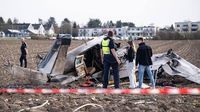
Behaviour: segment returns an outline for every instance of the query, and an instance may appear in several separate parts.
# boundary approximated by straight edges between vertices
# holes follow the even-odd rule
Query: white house
[[[45,34],[48,36],[54,36],[55,34],[55,30],[53,25],[53,23],[50,27],[46,25],[47,26],[44,25],[45,30],[46,30]]]
[[[45,36],[45,32],[46,32],[42,24],[32,24],[38,35],[40,35]]]
[[[176,22],[175,25],[175,31],[179,32],[180,33],[190,33],[200,31],[200,21],[198,22],[184,21],[186,22]]]
[[[5,33],[1,31],[0,32],[0,37],[5,37]]]
[[[29,29],[27,30],[34,34],[37,34],[37,32],[34,28],[32,24],[30,24],[27,29]]]

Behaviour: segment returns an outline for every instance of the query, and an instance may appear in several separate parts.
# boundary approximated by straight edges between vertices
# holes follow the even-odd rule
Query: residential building
[[[98,36],[105,34],[110,30],[114,31],[114,28],[80,28],[78,34],[78,36],[83,37],[83,36],[87,37],[91,37]]]
[[[8,37],[20,37],[21,36],[21,32],[18,30],[8,29],[5,31],[5,35]]]
[[[6,36],[10,37],[10,36],[12,37],[15,36],[13,37],[17,36],[21,36],[25,37],[29,36],[29,31],[28,31],[30,24],[31,23],[23,23],[21,24],[15,24],[4,26],[5,27],[4,32]]]
[[[0,31],[0,37],[5,37],[5,33],[2,31]]]
[[[35,32],[30,32],[36,34],[34,35],[45,36],[46,31],[45,30],[45,29],[42,24],[30,24],[33,26],[34,30],[33,31]],[[29,31],[31,31],[30,29]]]
[[[32,24],[28,23],[24,23],[22,24],[14,24],[6,26],[5,30],[4,31],[5,35],[9,37],[27,37],[33,35],[44,36],[46,35],[51,36],[55,35],[54,28],[52,24],[50,27],[45,26],[45,27],[44,29],[44,25],[40,24]]]
[[[55,34],[55,30],[53,24],[49,26],[48,25],[44,25],[45,30],[46,32],[44,33],[48,36],[54,36]]]
[[[157,28],[154,26],[143,26],[141,27],[129,27],[127,31],[127,35],[128,37],[132,37],[134,39],[141,37],[152,37],[156,36],[156,34]]]
[[[127,36],[127,33],[128,27],[123,27],[119,28],[115,28],[114,30],[116,31],[116,35],[122,37],[123,36]]]
[[[198,22],[184,21],[186,22],[176,22],[175,25],[175,31],[179,32],[180,33],[190,33],[200,31],[200,21]]]
[[[113,28],[80,28],[79,31],[78,36],[87,36],[85,37],[99,36],[103,34],[106,34],[109,30],[114,31],[115,35],[121,37],[130,37],[134,39],[134,38],[143,37],[152,37],[156,36],[156,34],[157,28],[153,26],[146,26],[142,27],[129,27]]]

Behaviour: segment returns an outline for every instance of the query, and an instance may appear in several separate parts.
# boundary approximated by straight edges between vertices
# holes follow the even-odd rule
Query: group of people
[[[150,68],[152,64],[152,59],[151,61],[152,54],[152,50],[150,46],[146,45],[143,38],[139,38],[136,42],[137,42],[139,46],[136,52],[135,46],[132,40],[130,40],[128,41],[128,45],[126,57],[127,61],[126,60],[127,70],[128,74],[130,83],[130,88],[142,88],[144,74],[145,70],[151,82],[151,87],[154,88],[155,88],[155,83],[152,72],[151,72]],[[109,80],[109,77],[110,67],[112,67],[112,69],[114,80],[114,87],[116,88],[120,88],[119,68],[120,62],[121,64],[120,60],[117,55],[116,50],[115,44],[112,38],[114,34],[113,33],[112,31],[109,31],[107,37],[102,40],[101,45],[101,59],[103,66],[103,88],[107,88]],[[21,46],[20,50],[21,50],[20,62],[20,66],[26,68],[27,66],[27,61],[26,57],[28,53],[27,46],[25,41],[23,37],[21,40]],[[138,69],[139,84],[137,86],[136,84],[136,80],[135,71],[137,67]]]
[[[136,42],[137,42],[139,46],[136,52],[135,46],[132,40],[129,40],[128,43],[127,53],[126,55],[127,63],[126,61],[127,66],[127,70],[130,82],[130,88],[142,88],[144,74],[145,70],[151,82],[151,87],[154,88],[155,88],[155,83],[152,72],[151,72],[150,68],[152,64],[152,59],[151,61],[152,54],[152,50],[150,46],[146,45],[143,38],[138,38]],[[117,88],[115,89],[120,88],[119,70],[119,66],[121,62],[117,56],[116,50],[114,42],[112,38],[113,36],[113,32],[111,31],[109,31],[107,37],[103,39],[102,43],[101,44],[101,58],[103,66],[104,66],[103,71],[103,88],[107,88],[109,80],[109,77],[110,67],[112,67],[112,69],[114,80],[114,87]],[[139,84],[137,86],[136,83],[135,71],[137,67],[138,69]]]

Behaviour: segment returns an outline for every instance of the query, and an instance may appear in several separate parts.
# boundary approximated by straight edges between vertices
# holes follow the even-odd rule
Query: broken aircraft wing
[[[58,39],[56,39],[56,40],[46,56],[45,57],[38,65],[38,70],[43,73],[50,74],[55,74],[53,75],[59,74],[63,74],[65,65],[65,59],[66,61],[68,47],[70,46],[71,40],[71,35],[65,34],[63,35],[59,35]]]
[[[178,75],[184,77],[189,80],[196,83],[200,84],[200,69],[195,66],[184,59],[182,58],[178,55],[171,51],[166,52],[168,53],[158,54],[153,56],[152,58],[153,64],[152,66],[152,70],[158,70],[160,66],[162,69],[163,67],[163,69],[167,74],[172,75]]]

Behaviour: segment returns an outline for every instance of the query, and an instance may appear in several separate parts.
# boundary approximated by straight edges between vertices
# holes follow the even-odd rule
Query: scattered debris
[[[27,108],[19,110],[18,112],[28,111],[40,108],[46,105],[47,103],[48,105],[48,101],[47,99],[44,103],[38,106],[32,107]]]

